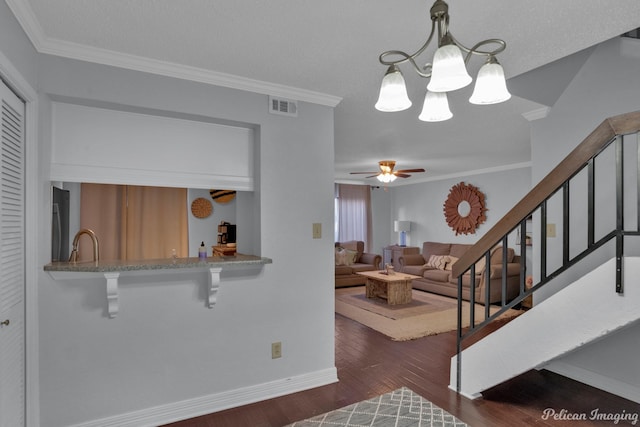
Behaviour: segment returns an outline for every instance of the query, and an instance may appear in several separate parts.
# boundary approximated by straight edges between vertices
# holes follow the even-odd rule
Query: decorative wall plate
[[[209,191],[213,200],[219,203],[224,204],[228,203],[234,199],[236,195],[236,190],[221,190],[213,189]]]
[[[209,217],[213,211],[213,207],[210,201],[204,198],[196,198],[191,204],[191,211],[194,217],[202,219]]]
[[[477,227],[481,224],[486,221],[486,216],[485,195],[475,186],[461,182],[452,187],[446,200],[443,209],[446,221],[450,227],[454,230],[456,235],[461,234],[475,234]]]

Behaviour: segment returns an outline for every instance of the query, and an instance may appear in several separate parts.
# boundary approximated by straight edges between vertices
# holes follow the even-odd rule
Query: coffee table
[[[365,271],[356,273],[367,277],[366,288],[366,294],[367,298],[373,298],[377,297],[385,299],[388,305],[408,304],[412,299],[412,291],[411,280],[421,278],[419,276],[403,273],[388,274],[384,271]]]

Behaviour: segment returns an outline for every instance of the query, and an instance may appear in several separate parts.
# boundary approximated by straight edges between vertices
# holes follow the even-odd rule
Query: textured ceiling
[[[432,3],[419,0],[390,1],[386,0],[276,0],[264,1],[180,0],[5,0],[39,51],[122,66],[148,60],[173,70],[185,66],[186,75],[221,73],[250,81],[264,82],[274,87],[274,93],[288,87],[304,101],[306,94],[325,94],[339,102],[335,111],[336,180],[352,179],[348,171],[375,170],[379,159],[396,159],[399,169],[425,167],[428,173],[414,176],[405,183],[479,170],[513,167],[530,161],[529,124],[521,115],[543,107],[522,92],[504,104],[482,107],[470,105],[467,100],[472,90],[472,85],[449,96],[454,119],[440,123],[425,123],[417,120],[427,82],[405,68],[404,73],[413,107],[401,113],[380,113],[373,108],[385,67],[378,63],[378,54],[391,48],[413,52],[425,41],[430,29],[429,9]],[[450,0],[450,30],[457,39],[468,47],[485,38],[503,38],[508,48],[498,57],[509,79],[526,73],[640,26],[640,1],[636,0],[509,0]],[[481,63],[477,58],[470,63],[470,73],[474,76]],[[434,48],[429,48],[422,59],[430,63]]]

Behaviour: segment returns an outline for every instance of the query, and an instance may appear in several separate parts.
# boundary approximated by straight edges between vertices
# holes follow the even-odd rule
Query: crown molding
[[[113,51],[47,37],[28,2],[19,0],[5,0],[11,10],[34,46],[39,53],[46,54],[137,71],[234,89],[275,96],[332,107],[336,107],[341,102],[342,98],[336,96],[294,87],[277,84],[180,64]]]
[[[449,179],[457,179],[477,175],[492,173],[497,173],[517,169],[531,168],[532,164],[529,160],[529,162],[524,162],[504,165],[481,169],[472,170],[456,173],[440,175],[422,178],[415,176],[410,180],[397,180],[392,183],[383,184],[378,181],[371,181],[367,182],[363,181],[348,181],[344,179],[336,178],[334,182],[337,183],[344,183],[366,185],[392,187],[398,187],[423,183],[446,180]]]

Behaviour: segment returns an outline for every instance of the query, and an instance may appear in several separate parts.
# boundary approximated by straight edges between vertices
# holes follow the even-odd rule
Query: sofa
[[[382,259],[381,255],[364,252],[364,241],[348,241],[346,242],[339,242],[335,243],[335,256],[336,260],[335,271],[335,288],[366,284],[366,277],[356,274],[361,271],[371,271],[380,269]]]
[[[429,242],[423,242],[422,254],[411,254],[400,256],[401,272],[416,275],[421,277],[412,281],[412,288],[447,296],[457,298],[458,290],[458,280],[450,274],[452,266],[472,245],[466,244]],[[503,251],[501,246],[492,249],[489,268],[490,274],[489,304],[502,301],[502,265]],[[507,248],[507,262],[506,301],[511,300],[519,294],[520,278],[520,259],[511,248]],[[475,302],[484,304],[486,291],[486,262],[484,258],[476,263],[474,282],[475,282]],[[463,275],[462,299],[469,301],[470,297],[470,271]]]

